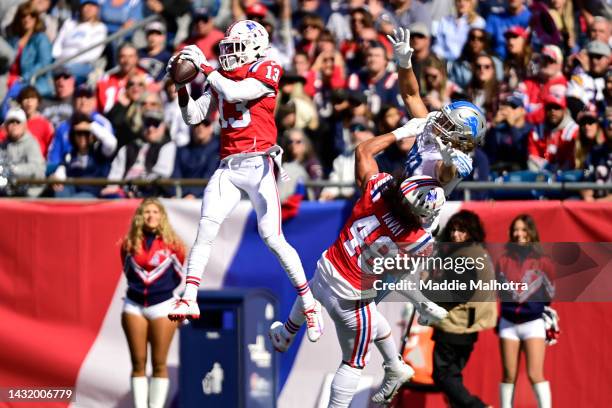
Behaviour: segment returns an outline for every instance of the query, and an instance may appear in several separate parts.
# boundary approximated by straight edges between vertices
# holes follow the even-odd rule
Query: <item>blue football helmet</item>
[[[457,101],[446,105],[439,111],[432,115],[430,115],[429,122],[434,130],[444,143],[450,143],[453,147],[465,152],[469,152],[475,149],[476,145],[483,144],[486,127],[486,120],[483,112],[475,104],[465,101]]]

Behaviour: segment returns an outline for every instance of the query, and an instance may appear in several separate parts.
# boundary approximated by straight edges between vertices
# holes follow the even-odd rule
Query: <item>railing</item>
[[[88,51],[97,47],[103,46],[115,40],[123,37],[143,27],[153,21],[160,19],[160,15],[155,14],[135,23],[130,27],[122,29],[100,41],[79,51],[79,52],[74,55],[60,59],[51,64],[40,69],[34,73],[30,80],[30,85],[34,85],[38,77],[52,71],[58,67],[62,66]]]
[[[472,191],[488,191],[492,190],[503,191],[522,191],[527,190],[563,192],[577,192],[583,190],[601,190],[612,191],[612,183],[603,184],[590,182],[485,182],[463,181],[455,188],[460,191],[464,191],[464,200],[470,201]],[[63,180],[45,179],[26,179],[22,178],[13,180],[15,185],[51,185],[55,184],[83,186],[106,186],[110,184],[127,186],[172,187],[176,189],[175,194],[178,198],[182,196],[182,187],[203,187],[207,185],[208,179],[167,179],[163,178],[152,180],[110,180],[102,178],[75,178]],[[341,183],[320,180],[322,181],[308,181],[304,182],[305,187],[353,187],[354,183]]]

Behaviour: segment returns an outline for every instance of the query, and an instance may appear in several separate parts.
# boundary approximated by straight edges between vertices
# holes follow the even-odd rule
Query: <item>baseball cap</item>
[[[154,32],[158,32],[162,34],[166,34],[166,28],[164,24],[162,22],[158,21],[154,21],[146,25],[145,29],[145,33]]]
[[[208,21],[210,17],[210,15],[208,9],[204,8],[199,8],[195,10],[194,11],[193,17],[192,21],[195,22],[201,20]]]
[[[60,66],[52,70],[52,75],[54,78],[62,76],[67,76],[72,77],[73,75],[71,71],[65,66]]]
[[[245,9],[245,14],[248,16],[262,17],[262,18],[266,16],[268,10],[266,6],[260,3],[256,3],[251,5]]]
[[[523,27],[514,25],[509,28],[508,28],[504,34],[504,37],[515,36],[517,36],[522,37],[526,39],[529,37],[530,31]]]
[[[506,97],[502,99],[501,104],[504,105],[508,105],[514,108],[523,107],[524,107],[523,99],[520,94],[516,93],[511,93],[506,96]]]
[[[299,75],[296,70],[291,70],[284,72],[280,79],[280,83],[281,85],[285,84],[300,83],[305,84],[306,80],[303,76]]]
[[[93,97],[95,93],[94,92],[93,88],[85,84],[83,84],[78,86],[74,93],[74,96],[77,97],[85,96],[88,97]]]
[[[562,86],[558,86],[552,85],[550,88],[548,93],[544,96],[543,101],[545,105],[551,104],[560,106],[563,108],[567,108],[567,103],[565,95],[565,87],[561,85]]]
[[[21,108],[17,107],[12,107],[14,108],[9,109],[5,117],[5,123],[11,120],[15,120],[21,123],[25,123],[27,119],[25,112]]]
[[[586,48],[587,54],[601,55],[609,57],[611,55],[610,46],[604,43],[604,42],[599,41],[595,40],[597,41],[592,41],[587,44]]]
[[[557,63],[562,64],[563,62],[563,55],[561,50],[558,46],[550,44],[543,47],[541,52],[542,56],[545,56],[550,58]]]
[[[100,7],[99,0],[80,0],[80,4],[81,6],[85,4],[93,4]]]
[[[411,34],[418,34],[422,35],[426,37],[430,37],[431,36],[430,31],[428,27],[425,23],[421,22],[416,22],[414,23],[413,23],[408,27]]]

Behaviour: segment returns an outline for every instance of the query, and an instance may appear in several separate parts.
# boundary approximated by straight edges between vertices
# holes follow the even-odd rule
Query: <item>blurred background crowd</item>
[[[190,129],[182,120],[173,83],[165,78],[165,66],[172,55],[187,45],[197,44],[212,64],[217,64],[218,44],[231,22],[247,18],[260,22],[270,33],[271,45],[268,55],[284,67],[276,113],[279,143],[285,149],[284,164],[293,181],[280,185],[282,201],[296,198],[323,201],[354,196],[352,187],[303,188],[306,179],[354,183],[354,147],[360,142],[395,129],[410,119],[402,103],[391,45],[386,36],[397,27],[410,28],[414,68],[426,106],[433,111],[454,100],[470,100],[483,109],[489,122],[485,143],[473,153],[475,169],[470,179],[481,181],[585,180],[612,183],[612,106],[611,33],[612,5],[607,0],[347,0],[4,0],[0,5],[0,101],[0,194],[57,197],[176,196],[174,188],[148,187],[50,185],[46,187],[10,188],[10,177],[65,179],[91,176],[110,179],[209,178],[218,165],[219,127],[214,117]],[[402,142],[377,157],[381,171],[394,172],[403,169],[408,152]],[[584,190],[576,197],[587,200],[611,200],[607,191]],[[185,187],[178,194],[190,198],[202,197],[203,187]],[[192,95],[197,99],[205,79],[202,75],[191,84]],[[103,44],[112,35],[134,25],[139,28]],[[74,55],[73,59],[45,71],[40,70]],[[471,198],[497,198],[486,192]],[[155,15],[160,18],[142,24],[143,20]]]

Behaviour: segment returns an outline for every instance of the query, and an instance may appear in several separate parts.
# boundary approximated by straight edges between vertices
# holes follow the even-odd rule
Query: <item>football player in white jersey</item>
[[[443,185],[447,196],[462,178],[468,176],[472,170],[472,160],[468,154],[483,141],[486,128],[486,120],[482,111],[471,102],[459,101],[445,105],[440,111],[429,112],[420,96],[418,82],[413,70],[411,60],[413,50],[410,46],[410,33],[408,29],[400,28],[394,31],[394,35],[388,37],[393,46],[395,59],[397,60],[400,91],[405,104],[413,119],[395,132],[401,132],[403,137],[414,137],[414,144],[408,155],[405,170],[406,176],[427,175],[436,179]]]

